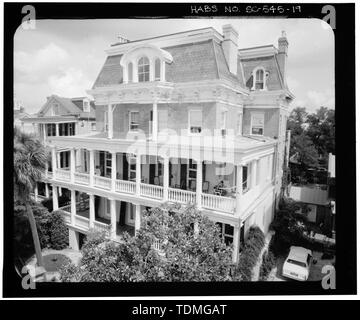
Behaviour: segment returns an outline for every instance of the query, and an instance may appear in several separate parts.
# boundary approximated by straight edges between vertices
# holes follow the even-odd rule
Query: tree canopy
[[[222,240],[218,226],[200,213],[194,206],[183,208],[179,205],[166,204],[143,212],[140,229],[133,238],[125,232],[119,244],[106,239],[105,234],[97,232],[91,232],[81,250],[83,255],[79,266],[71,265],[65,267],[62,271],[62,281],[94,281],[98,282],[117,281],[129,281],[133,282],[144,281],[228,281],[233,280],[232,246],[226,246]],[[161,246],[160,250],[155,250],[153,245],[156,240]]]

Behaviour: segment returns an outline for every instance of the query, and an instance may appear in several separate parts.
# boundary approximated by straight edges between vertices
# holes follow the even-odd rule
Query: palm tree
[[[33,136],[22,132],[18,128],[14,128],[14,171],[13,175],[14,183],[14,200],[19,200],[25,205],[28,218],[32,234],[37,261],[38,266],[44,267],[40,243],[38,235],[36,223],[31,205],[32,200],[31,199],[30,194],[34,188],[36,181],[40,180],[44,172],[47,161],[47,151],[40,141]]]

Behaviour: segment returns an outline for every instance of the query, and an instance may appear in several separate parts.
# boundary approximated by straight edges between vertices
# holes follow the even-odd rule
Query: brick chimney
[[[222,27],[224,40],[223,39],[222,46],[224,53],[230,72],[236,75],[237,73],[238,40],[238,33],[233,27],[231,24],[227,24]]]
[[[286,64],[287,60],[288,44],[289,44],[287,39],[285,31],[282,31],[282,35],[281,36],[278,40],[278,59],[280,70],[281,73],[284,81],[285,86],[286,84]]]

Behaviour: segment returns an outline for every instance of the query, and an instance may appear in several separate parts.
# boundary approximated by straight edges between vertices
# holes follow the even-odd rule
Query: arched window
[[[155,81],[160,81],[161,75],[161,62],[159,58],[158,57],[155,61]]]
[[[133,82],[133,65],[131,61],[128,65],[128,82]]]
[[[145,82],[149,81],[150,75],[150,68],[149,59],[146,57],[141,57],[138,63],[138,81],[141,82]]]
[[[258,69],[255,74],[255,90],[260,90],[264,89],[264,78],[265,74],[263,69]]]

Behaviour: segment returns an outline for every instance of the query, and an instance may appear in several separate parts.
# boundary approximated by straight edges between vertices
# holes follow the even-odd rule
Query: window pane
[[[160,80],[160,66],[161,64],[160,59],[156,59],[155,62],[155,80]]]

